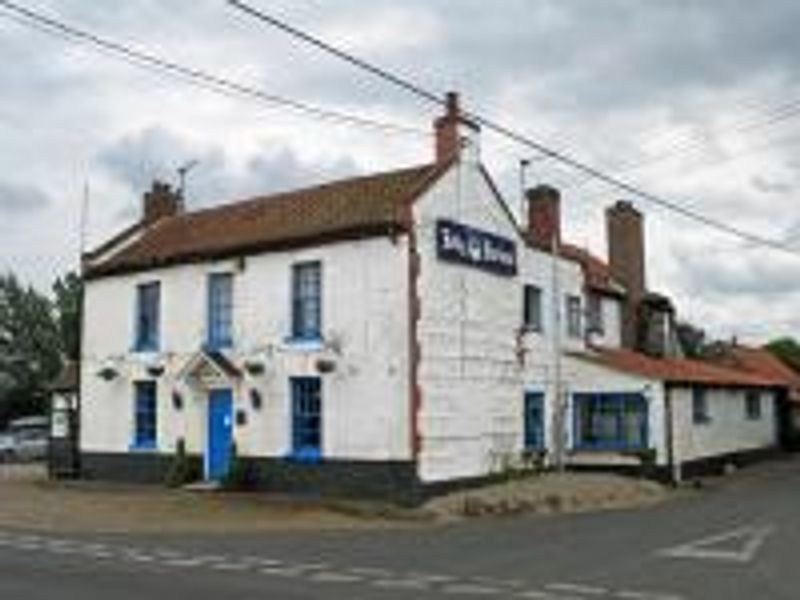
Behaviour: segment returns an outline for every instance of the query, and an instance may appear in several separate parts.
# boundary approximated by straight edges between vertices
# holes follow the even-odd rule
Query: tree
[[[678,341],[685,356],[689,358],[698,358],[702,357],[707,345],[706,334],[703,329],[685,321],[681,321],[676,324],[676,332]]]
[[[44,412],[47,398],[47,386],[58,374],[62,366],[62,341],[53,304],[48,298],[31,287],[24,287],[13,274],[0,275],[0,426],[15,417]]]
[[[787,365],[800,372],[800,343],[792,337],[781,337],[773,340],[766,344],[765,348],[780,359]]]
[[[61,338],[61,344],[66,360],[79,361],[80,349],[81,318],[83,287],[83,281],[77,273],[69,272],[64,277],[60,277],[55,281],[53,288],[55,303],[56,317]]]

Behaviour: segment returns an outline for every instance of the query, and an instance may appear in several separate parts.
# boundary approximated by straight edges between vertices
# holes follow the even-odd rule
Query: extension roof
[[[717,364],[723,365],[730,368],[735,368],[774,379],[789,390],[789,400],[795,403],[800,403],[800,375],[776,356],[766,349],[744,346],[737,344],[729,345],[709,359]]]
[[[656,358],[637,352],[625,349],[594,348],[592,351],[571,353],[571,355],[612,369],[674,384],[695,384],[725,387],[773,387],[781,383],[774,376],[730,368],[702,361],[682,358]]]
[[[609,295],[624,296],[626,292],[624,286],[612,277],[609,266],[606,262],[584,249],[569,243],[562,243],[559,250],[561,257],[578,263],[582,268],[587,288]]]

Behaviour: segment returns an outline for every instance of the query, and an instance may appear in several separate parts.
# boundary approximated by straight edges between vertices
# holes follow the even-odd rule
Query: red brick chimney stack
[[[626,301],[624,306],[622,340],[624,347],[634,349],[638,345],[639,331],[639,306],[646,293],[646,273],[643,221],[642,214],[628,201],[619,201],[606,210],[608,250],[609,265],[612,277],[624,285],[627,291]]]
[[[560,193],[556,188],[546,185],[540,185],[526,192],[528,207],[528,231],[534,245],[543,250],[550,251],[554,245],[558,246],[561,244]]]
[[[460,143],[459,126],[461,119],[461,113],[458,93],[453,92],[448,92],[446,99],[446,111],[444,115],[436,119],[434,123],[436,145],[435,149],[436,157],[436,162],[440,164],[449,160],[458,152]]]
[[[173,190],[169,184],[157,180],[153,182],[151,190],[144,194],[144,201],[143,222],[146,224],[151,224],[163,218],[175,216],[182,212],[183,208],[183,201],[180,194],[177,190]]]

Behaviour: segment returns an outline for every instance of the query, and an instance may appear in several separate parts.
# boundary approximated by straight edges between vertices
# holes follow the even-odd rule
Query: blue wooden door
[[[209,399],[206,468],[206,475],[209,480],[220,480],[226,476],[230,467],[232,439],[232,414],[233,402],[231,390],[215,390],[210,393]]]

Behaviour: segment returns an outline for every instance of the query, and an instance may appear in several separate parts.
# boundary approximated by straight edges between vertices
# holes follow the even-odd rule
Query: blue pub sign
[[[513,276],[517,274],[517,262],[516,245],[512,240],[469,226],[445,219],[439,219],[436,223],[436,233],[437,255],[439,259],[473,267],[500,275]]]

